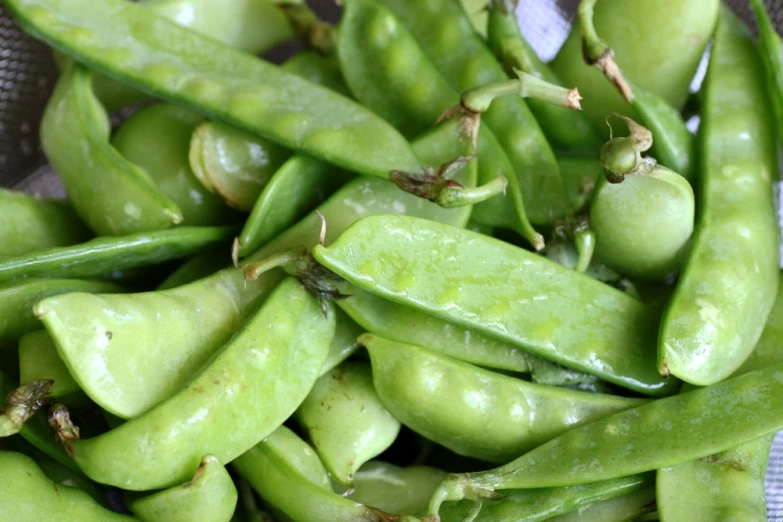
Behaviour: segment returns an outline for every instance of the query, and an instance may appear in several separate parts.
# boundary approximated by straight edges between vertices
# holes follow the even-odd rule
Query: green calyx
[[[614,113],[614,116],[620,117],[627,123],[630,133],[628,137],[612,138],[601,148],[601,159],[607,180],[611,183],[621,183],[627,175],[650,173],[657,163],[655,159],[642,157],[641,153],[651,149],[653,142],[652,132],[629,118]]]

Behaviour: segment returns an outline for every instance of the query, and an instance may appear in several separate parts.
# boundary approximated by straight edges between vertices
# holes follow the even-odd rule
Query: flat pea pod
[[[183,221],[182,213],[175,203],[161,192],[147,173],[121,155],[109,142],[110,127],[108,116],[92,91],[90,70],[74,62],[62,72],[44,112],[40,129],[40,138],[43,149],[65,187],[70,202],[83,221],[98,235],[119,235],[165,228]]]
[[[634,522],[638,517],[654,510],[655,500],[655,488],[647,488],[624,496],[592,504],[566,514],[551,518],[550,522]]]
[[[237,216],[226,207],[221,200],[203,188],[190,169],[187,159],[191,135],[202,118],[198,115],[169,104],[154,104],[137,111],[121,124],[111,141],[119,153],[149,174],[158,188],[178,206],[183,216],[183,224],[191,226],[204,226],[225,224],[236,220]]]
[[[459,0],[434,0],[413,5],[406,0],[378,0],[400,19],[416,39],[424,53],[456,91],[461,92],[489,83],[506,80],[507,76],[479,34],[475,32]],[[533,224],[547,224],[572,212],[558,169],[554,153],[525,101],[517,97],[505,97],[494,102],[483,118],[504,149],[516,173],[527,215]],[[570,85],[580,85],[573,82],[566,82]]]
[[[755,15],[759,32],[759,45],[766,72],[769,96],[775,112],[777,122],[778,136],[783,136],[783,42],[772,23],[762,1],[758,0],[751,0],[750,3]]]
[[[109,275],[113,272],[135,267],[151,265],[190,255],[230,239],[235,227],[178,227],[172,229],[131,234],[120,237],[100,237],[78,245],[59,247],[35,252],[20,256],[0,259],[0,281],[4,282],[13,279],[35,277],[81,278],[97,278]]]
[[[0,451],[0,519],[24,522],[34,522],[42,520],[78,520],[84,522],[131,522],[138,519],[113,512],[101,506],[86,493],[78,489],[56,484],[49,480],[32,459],[20,453]]]
[[[503,498],[497,501],[484,504],[474,522],[539,522],[584,508],[586,506],[624,496],[643,489],[648,489],[656,483],[654,473],[646,473],[606,481],[554,488],[523,489],[507,490],[502,492]],[[441,519],[445,522],[456,522],[464,519],[472,506],[468,500],[455,503],[443,504],[441,511]]]
[[[335,308],[335,333],[325,362],[318,377],[322,377],[341,364],[346,359],[352,355],[359,347],[356,340],[365,330],[354,322],[345,312],[338,308]]]
[[[272,290],[281,277],[280,272],[271,272],[258,281],[246,285],[239,270],[228,268],[202,280],[169,290],[124,295],[116,294],[93,295],[81,292],[44,299],[36,304],[34,311],[54,340],[59,354],[74,378],[89,397],[106,410],[122,418],[135,418],[173,394],[205,364],[257,306]]]
[[[47,279],[29,278],[0,284],[0,348],[10,344],[14,344],[23,334],[40,329],[40,324],[33,312],[33,306],[40,300],[50,296],[74,292],[89,292],[93,293],[112,292],[119,292],[123,290],[113,283],[97,281],[89,281],[73,279]]]
[[[364,290],[500,339],[539,356],[599,377],[603,380],[649,395],[669,395],[679,384],[675,381],[662,379],[653,366],[650,342],[657,327],[657,314],[642,303],[602,283],[570,270],[537,255],[492,238],[430,221],[404,216],[372,216],[359,221],[328,248],[316,246],[313,253],[318,262]],[[561,319],[564,315],[570,318],[565,324]],[[431,245],[442,245],[434,251]],[[463,267],[471,267],[469,274]]]
[[[430,466],[416,465],[402,468],[379,460],[372,460],[363,465],[354,476],[353,492],[347,497],[361,504],[376,507],[390,513],[394,513],[402,515],[415,515],[424,511],[432,494],[446,473]]]
[[[485,370],[429,352],[423,348],[391,341],[369,334],[359,337],[359,343],[368,349],[372,361],[373,381],[383,404],[406,426],[458,454],[493,462],[506,462],[576,426],[585,424],[619,411],[643,404],[643,400],[581,392],[531,383]]]
[[[510,77],[516,78],[515,70],[520,70],[556,85],[562,85],[561,81],[544,62],[540,59],[521,33],[515,12],[519,0],[493,0],[484,5],[488,11],[487,30],[487,44],[503,65]],[[553,148],[565,154],[588,157],[597,157],[601,146],[601,140],[589,119],[581,112],[566,110],[535,99],[529,99],[527,103]]]
[[[590,200],[596,185],[604,173],[602,164],[600,160],[595,158],[574,157],[572,158],[558,158],[558,163],[569,198],[575,208],[580,209],[584,207]]]
[[[8,256],[17,256],[44,249],[75,244],[88,240],[91,236],[90,232],[71,209],[61,202],[49,200],[12,190],[0,189],[0,207],[3,211],[0,221],[0,258]]]
[[[26,30],[56,48],[71,55],[97,71],[110,73],[114,77],[167,101],[198,110],[215,118],[350,171],[387,178],[395,171],[415,176],[425,173],[409,145],[396,130],[369,110],[332,91],[282,71],[278,67],[174,24],[137,5],[119,0],[48,0],[11,0],[9,10]]]
[[[692,384],[707,385],[720,381],[733,373],[751,353],[760,336],[775,299],[779,274],[779,234],[772,196],[772,177],[777,176],[776,145],[773,115],[768,109],[762,65],[749,30],[727,9],[722,9],[705,82],[706,90],[703,106],[701,134],[704,162],[702,169],[701,202],[694,241],[675,291],[664,314],[659,335],[658,366],[662,375],[672,374]],[[740,100],[727,105],[726,99]],[[703,283],[707,277],[712,282],[708,286]]]
[[[400,518],[373,507],[366,506],[336,494],[322,485],[312,481],[311,475],[301,469],[301,454],[307,452],[308,445],[291,432],[281,428],[266,439],[236,459],[233,464],[242,476],[246,478],[265,501],[295,522],[331,522],[337,520],[348,522],[385,522],[395,520],[406,522],[405,517]]]
[[[777,431],[783,427],[783,410],[779,407],[783,389],[783,363],[687,393],[654,401],[574,429],[550,441],[507,464],[489,471],[449,476],[434,495],[429,510],[435,521],[441,503],[447,500],[473,499],[480,500],[494,498],[496,489],[536,488],[574,485],[611,479],[666,467],[709,456]]]
[[[226,469],[216,457],[208,455],[203,458],[191,481],[138,499],[129,504],[132,512],[144,522],[189,522],[195,520],[207,522],[229,522],[237,505],[238,493],[231,478]]]
[[[53,385],[48,394],[49,399],[71,405],[84,403],[86,398],[80,387],[69,373],[67,368],[58,355],[55,345],[48,333],[42,330],[24,334],[19,341],[20,382],[25,383],[36,380],[53,380]]]
[[[320,377],[294,415],[300,426],[306,431],[311,442],[334,479],[345,485],[352,485],[356,471],[366,462],[386,450],[394,442],[400,429],[400,422],[391,415],[381,402],[374,388],[371,368],[366,362],[350,361],[342,364]]]
[[[296,280],[288,279],[280,284],[260,308],[236,334],[186,386],[148,412],[102,435],[69,443],[75,461],[88,476],[98,482],[136,491],[167,487],[183,482],[194,472],[203,455],[213,454],[222,462],[230,462],[273,432],[300,404],[315,381],[325,360],[334,330],[334,316],[327,304],[325,314],[318,302]],[[252,409],[254,415],[236,415]],[[136,444],[144,439],[145,445]]]

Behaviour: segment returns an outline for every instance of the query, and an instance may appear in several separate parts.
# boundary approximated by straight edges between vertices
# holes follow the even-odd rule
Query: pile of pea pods
[[[0,414],[0,521],[273,522],[643,522],[767,521],[764,476],[774,434],[783,428],[783,288],[780,281],[780,235],[773,195],[783,123],[783,46],[760,0],[749,0],[758,24],[759,38],[720,0],[582,0],[570,35],[552,63],[542,62],[520,32],[517,0],[342,0],[342,16],[335,25],[318,17],[305,3],[265,0],[6,0],[5,6],[23,29],[51,47],[61,73],[39,128],[42,147],[68,194],[65,203],[0,188],[0,385],[6,398]],[[299,50],[279,65],[262,58],[291,40]],[[706,47],[710,62],[699,92],[689,90]],[[696,134],[685,123],[693,115],[700,120]],[[131,115],[112,128],[117,111]]]

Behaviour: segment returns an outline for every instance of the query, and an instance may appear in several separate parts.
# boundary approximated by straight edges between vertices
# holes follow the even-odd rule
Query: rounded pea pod
[[[183,484],[133,501],[130,505],[132,512],[144,522],[189,522],[195,520],[207,522],[226,522],[230,520],[236,508],[238,493],[230,476],[225,468],[216,457],[208,455],[203,458],[192,480]]]
[[[678,386],[676,381],[663,379],[656,372],[651,348],[658,319],[654,311],[638,301],[597,281],[563,267],[540,256],[486,236],[426,220],[400,216],[373,216],[357,222],[330,247],[315,246],[314,254],[318,262],[362,289],[500,339],[539,356],[599,377],[604,380],[649,395],[668,395]]]
[[[400,428],[400,422],[391,415],[381,402],[374,388],[370,365],[363,362],[346,362],[319,378],[305,400],[295,414],[296,420],[308,434],[310,440],[332,476],[340,483],[349,485],[353,483],[354,475],[361,465],[386,450],[395,440]]]
[[[371,356],[374,383],[383,404],[409,428],[459,454],[493,462],[506,462],[574,427],[641,404],[645,401],[569,390],[530,383],[495,373],[437,355],[422,348],[386,340],[367,333],[358,342],[367,348]]]
[[[67,368],[59,356],[53,341],[46,331],[36,331],[23,335],[19,341],[19,367],[20,382],[25,383],[37,380],[52,380],[53,384],[47,395],[48,399],[67,404],[81,404],[86,401],[86,397],[79,386],[70,374]]]
[[[93,438],[67,443],[77,464],[89,477],[98,482],[136,491],[172,486],[185,480],[194,472],[204,454],[213,454],[222,462],[230,462],[273,432],[300,404],[315,381],[326,358],[334,330],[334,316],[327,306],[325,314],[318,302],[295,280],[287,279],[279,285],[257,313],[248,319],[243,327],[186,386],[148,412],[104,434]]]
[[[394,513],[402,515],[416,515],[426,510],[429,499],[446,473],[438,469],[428,466],[416,465],[403,468],[378,460],[373,460],[363,465],[354,476],[353,492],[347,497],[361,504],[376,507],[390,513]]]
[[[17,256],[44,249],[75,244],[88,240],[92,235],[72,209],[60,202],[44,199],[20,192],[0,188],[0,208],[2,208],[2,219],[0,219],[0,258],[8,256]]]
[[[32,459],[19,453],[9,452],[0,452],[0,519],[24,522],[33,522],[43,520],[78,520],[84,522],[131,522],[138,519],[113,512],[101,506],[86,493],[76,488],[58,485],[49,480]]]
[[[773,116],[768,106],[762,66],[749,31],[728,9],[722,9],[706,79],[706,93],[703,105],[701,135],[703,150],[701,200],[693,246],[685,262],[684,270],[664,315],[659,336],[659,370],[663,376],[672,374],[692,384],[707,385],[720,381],[733,373],[750,354],[759,338],[774,302],[779,269],[779,234],[772,196],[772,177],[777,176],[776,143]],[[739,101],[726,104],[728,98]]]

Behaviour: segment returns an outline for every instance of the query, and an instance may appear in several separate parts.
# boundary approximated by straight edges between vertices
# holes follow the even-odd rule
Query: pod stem
[[[598,36],[593,21],[595,0],[582,0],[579,5],[578,15],[583,37],[583,53],[585,62],[597,68],[609,80],[613,83],[623,97],[630,103],[633,99],[632,89],[622,73],[614,58],[614,52],[610,46]]]
[[[428,508],[427,515],[423,520],[426,522],[440,522],[439,511],[442,504],[447,501],[452,501],[457,502],[465,499],[475,501],[479,504],[484,501],[501,499],[502,495],[495,492],[493,488],[489,488],[481,486],[471,481],[469,474],[450,474],[440,484],[431,498]],[[465,521],[473,520],[477,516],[481,506],[473,506]]]
[[[19,432],[22,428],[25,422],[33,416],[46,402],[45,397],[50,391],[54,383],[54,380],[34,380],[8,393],[0,419],[0,438],[11,436]]]
[[[302,3],[287,1],[277,2],[278,7],[283,11],[288,19],[295,34],[301,40],[310,48],[324,56],[328,56],[334,53],[336,46],[336,32],[333,25],[319,18],[315,12],[306,4]]]
[[[73,457],[71,443],[80,439],[80,429],[74,425],[70,417],[70,413],[66,406],[60,404],[56,404],[49,409],[48,420],[49,425],[55,432],[55,440],[61,443],[64,447],[69,456]]]

